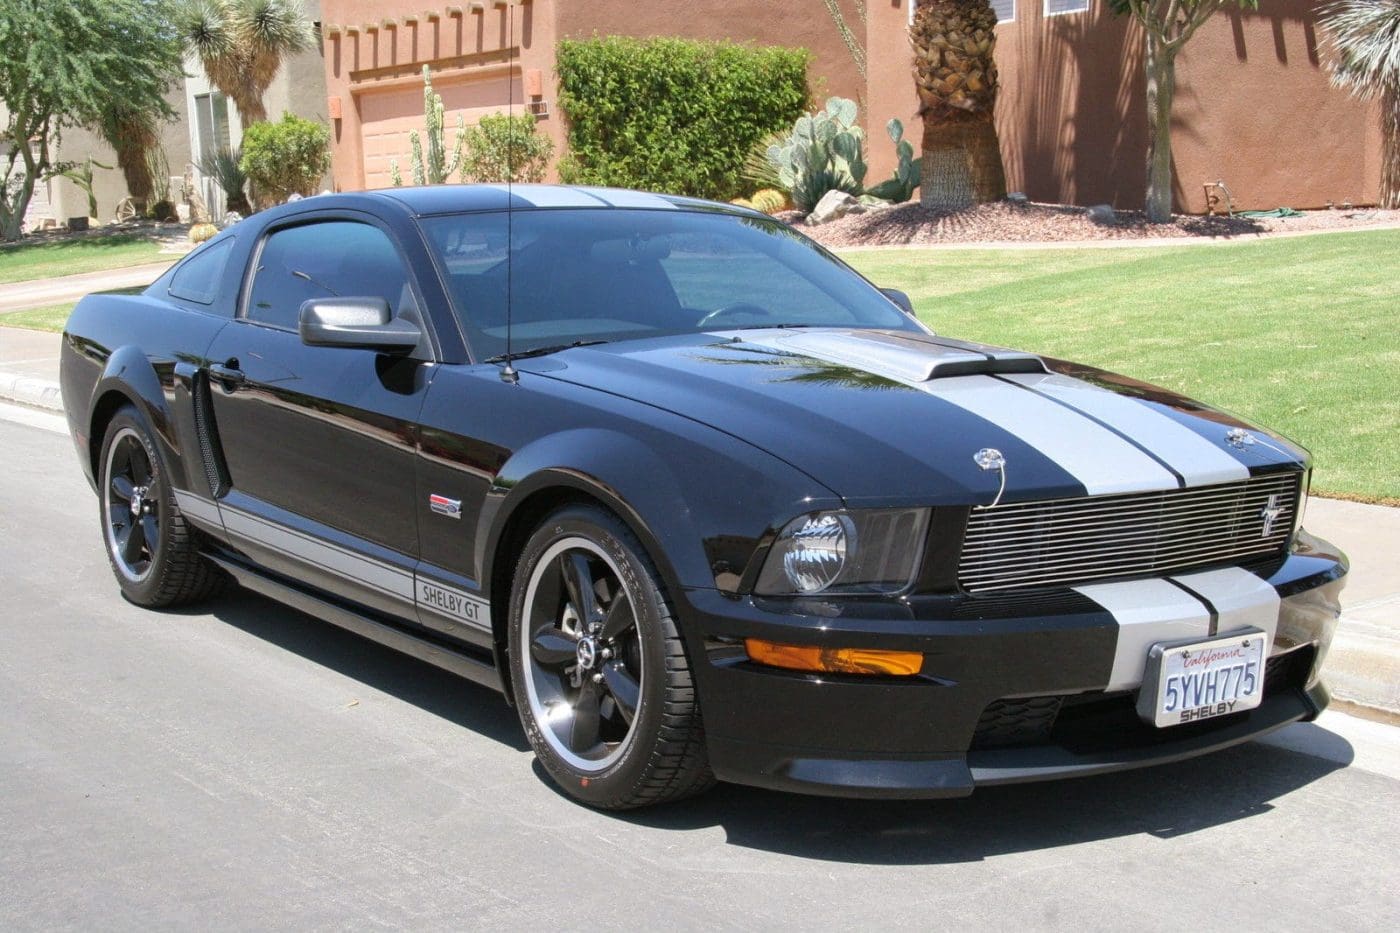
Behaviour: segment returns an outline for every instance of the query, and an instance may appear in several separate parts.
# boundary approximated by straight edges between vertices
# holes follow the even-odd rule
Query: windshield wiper
[[[486,362],[494,363],[507,362],[511,360],[537,357],[569,349],[604,344],[610,342],[602,339],[591,339],[589,340],[578,340],[570,343],[544,346],[495,356],[488,358]]]

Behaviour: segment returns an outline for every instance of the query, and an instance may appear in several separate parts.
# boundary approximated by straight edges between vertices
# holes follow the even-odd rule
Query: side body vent
[[[193,378],[193,410],[201,461],[211,495],[216,499],[226,494],[231,486],[219,439],[213,413],[211,389],[207,372],[201,371]]]

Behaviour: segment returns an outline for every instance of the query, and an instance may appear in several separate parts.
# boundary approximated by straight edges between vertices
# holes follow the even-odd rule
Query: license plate
[[[1263,631],[1250,630],[1208,640],[1188,643],[1159,643],[1150,649],[1144,682],[1138,698],[1137,710],[1140,717],[1158,727],[1178,725],[1257,708],[1262,700],[1267,637]]]

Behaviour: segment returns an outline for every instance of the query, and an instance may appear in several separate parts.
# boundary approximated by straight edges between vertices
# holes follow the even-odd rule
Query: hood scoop
[[[946,377],[982,374],[1044,373],[1049,371],[1039,356],[1018,351],[912,333],[875,330],[805,330],[776,333],[733,332],[732,336],[745,343],[812,357],[828,362],[860,369],[904,382],[923,382]]]

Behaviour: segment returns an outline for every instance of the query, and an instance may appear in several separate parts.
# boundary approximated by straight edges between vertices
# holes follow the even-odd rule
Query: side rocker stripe
[[[1017,374],[999,377],[1055,400],[1096,420],[1128,438],[1142,438],[1150,445],[1149,452],[1180,476],[1187,487],[1245,480],[1249,475],[1249,469],[1224,448],[1137,400],[1064,375],[1054,374]]]

